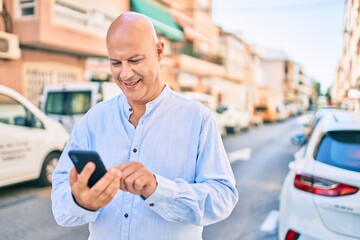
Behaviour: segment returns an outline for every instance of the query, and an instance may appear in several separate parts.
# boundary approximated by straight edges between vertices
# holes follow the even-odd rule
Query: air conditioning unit
[[[0,32],[0,58],[7,59],[19,59],[21,55],[20,49],[19,46],[19,40],[17,35],[5,32]]]

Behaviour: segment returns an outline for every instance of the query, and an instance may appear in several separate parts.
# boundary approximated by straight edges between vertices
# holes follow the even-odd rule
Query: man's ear
[[[164,50],[164,43],[160,41],[156,44],[156,52],[159,60],[161,60],[163,56]]]

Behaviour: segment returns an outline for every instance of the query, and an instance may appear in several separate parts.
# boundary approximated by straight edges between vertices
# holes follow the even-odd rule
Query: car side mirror
[[[221,114],[227,110],[227,107],[223,106],[220,106],[216,108],[216,112],[220,114]]]
[[[306,134],[297,134],[291,138],[291,142],[296,145],[302,145],[306,143],[307,139],[308,138],[304,135]]]

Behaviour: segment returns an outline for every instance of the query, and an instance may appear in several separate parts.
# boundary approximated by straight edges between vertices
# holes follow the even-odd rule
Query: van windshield
[[[46,114],[65,115],[85,114],[89,109],[91,105],[91,91],[82,91],[64,92],[58,91],[60,92],[49,92],[47,98],[45,110]]]

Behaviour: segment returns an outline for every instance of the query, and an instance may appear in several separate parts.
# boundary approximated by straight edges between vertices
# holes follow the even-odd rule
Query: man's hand
[[[121,190],[129,192],[133,194],[142,196],[147,198],[155,191],[157,184],[154,174],[146,168],[143,164],[139,162],[131,161],[132,162],[125,163],[117,166],[116,168],[122,172],[120,188]]]
[[[105,175],[90,189],[87,185],[88,181],[91,175],[95,169],[95,164],[90,161],[84,168],[79,175],[74,167],[71,169],[70,176],[70,180],[71,190],[77,204],[82,207],[89,210],[97,210],[107,205],[113,198],[117,192],[120,187],[121,172],[115,168],[109,169]]]

